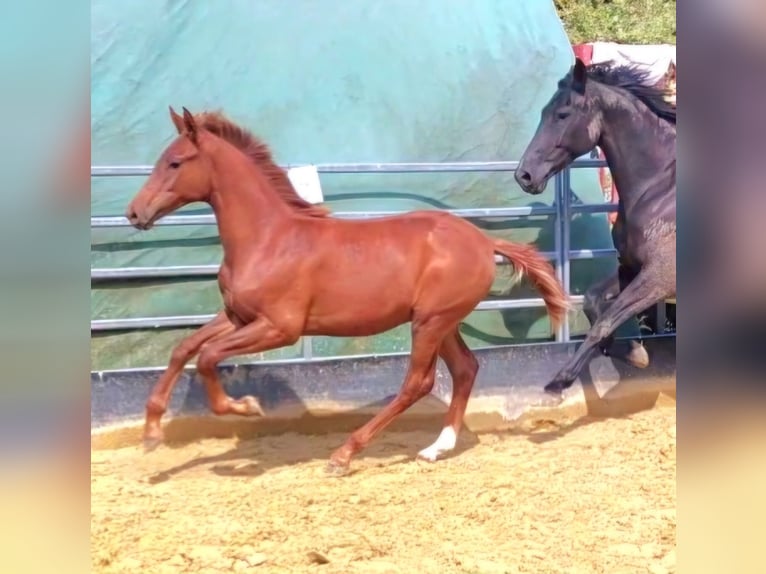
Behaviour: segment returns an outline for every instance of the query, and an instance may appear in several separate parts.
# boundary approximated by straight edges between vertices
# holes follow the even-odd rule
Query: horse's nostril
[[[518,170],[517,173],[518,178],[526,182],[530,182],[531,181],[531,177],[530,173],[524,170]]]
[[[139,221],[138,215],[137,214],[135,210],[129,209],[128,209],[125,214],[126,219],[133,225],[136,225]]]

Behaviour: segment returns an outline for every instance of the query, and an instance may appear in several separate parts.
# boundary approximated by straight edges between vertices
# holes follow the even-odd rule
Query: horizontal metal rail
[[[156,278],[212,277],[217,275],[220,268],[220,264],[206,265],[167,266],[159,267],[136,267],[114,268],[95,268],[91,269],[91,280],[147,279]]]
[[[492,172],[515,171],[519,165],[519,161],[497,161],[493,162],[414,162],[392,163],[335,163],[313,164],[287,164],[280,166],[284,169],[309,165],[314,165],[319,173],[334,174],[373,174],[390,173],[394,174],[413,173],[444,173],[467,172]],[[91,166],[91,177],[139,176],[151,175],[153,166],[149,165],[107,166]],[[606,162],[599,159],[578,159],[569,167],[582,168],[597,168],[606,166]]]
[[[104,331],[169,328],[198,327],[212,320],[217,315],[210,314],[206,315],[185,315],[179,316],[149,317],[92,320],[91,325],[91,331]],[[483,301],[476,307],[474,311],[518,309],[523,309],[544,307],[545,303],[542,298],[529,298],[513,300],[495,300]],[[573,296],[569,298],[573,306],[578,306],[582,305],[583,296]]]

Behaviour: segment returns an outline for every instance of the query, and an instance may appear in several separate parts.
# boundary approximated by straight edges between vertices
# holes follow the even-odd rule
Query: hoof
[[[645,347],[638,345],[631,349],[629,353],[626,356],[626,361],[634,367],[643,369],[649,366],[649,357]]]
[[[615,342],[613,346],[603,353],[604,355],[614,358],[634,367],[643,369],[649,366],[649,356],[644,346],[636,341],[631,341],[627,344],[621,342]]]
[[[229,399],[229,401],[226,409],[221,411],[221,414],[225,414],[230,413],[242,416],[265,416],[262,408],[257,398],[249,395],[236,399]]]
[[[435,463],[438,459],[438,454],[427,450],[424,450],[419,452],[416,456],[416,460],[424,461],[430,463]]]
[[[151,436],[147,436],[143,438],[143,450],[145,454],[154,451],[163,441],[162,437]]]
[[[262,417],[265,416],[264,412],[258,400],[254,397],[249,395],[241,398],[240,401],[244,406],[247,415],[252,416],[258,416]]]
[[[350,465],[331,461],[326,465],[325,472],[328,476],[337,477],[347,476],[350,472]]]
[[[571,381],[552,381],[545,386],[544,389],[546,393],[559,396],[563,393],[564,390],[572,386],[573,382]]]

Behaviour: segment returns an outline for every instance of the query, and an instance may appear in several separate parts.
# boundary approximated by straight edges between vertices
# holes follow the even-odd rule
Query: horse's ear
[[[587,71],[586,66],[580,58],[576,58],[572,73],[572,89],[580,94],[584,94],[587,80]]]
[[[669,79],[676,79],[676,64],[675,62],[671,60],[668,69],[666,73],[666,77]]]
[[[182,134],[185,130],[184,120],[180,115],[176,113],[172,106],[169,106],[169,110],[171,119],[179,134]]]
[[[187,108],[183,107],[183,121],[187,137],[197,146],[198,140],[198,130],[196,122],[193,115],[189,111]]]

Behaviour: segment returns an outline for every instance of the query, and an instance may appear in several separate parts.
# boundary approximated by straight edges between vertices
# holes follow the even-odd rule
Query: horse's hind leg
[[[462,426],[463,420],[467,405],[479,367],[477,359],[467,346],[457,328],[445,338],[440,349],[439,354],[446,364],[450,373],[453,383],[452,395],[444,426],[435,442],[418,453],[418,457],[431,462],[435,461],[442,455],[453,450],[456,445],[458,435]]]
[[[215,318],[183,340],[174,348],[167,368],[155,385],[146,404],[146,415],[144,433],[144,447],[147,451],[156,448],[162,441],[161,417],[166,411],[171,393],[184,367],[199,351],[203,344],[215,338],[234,330],[234,326],[228,319],[224,312],[220,312]]]
[[[665,269],[662,264],[646,265],[596,321],[589,331],[584,341],[573,356],[545,388],[547,392],[558,393],[571,386],[599,343],[609,336],[626,320],[675,292],[675,279],[664,274]]]
[[[617,296],[630,282],[637,274],[621,264],[617,272],[590,287],[584,295],[583,311],[592,327]],[[644,368],[648,366],[649,360],[647,352],[640,341],[633,339],[629,340],[627,349],[614,344],[614,335],[612,334],[599,343],[599,347],[603,354],[622,360],[638,368]]]
[[[403,412],[419,400],[431,392],[435,379],[435,370],[439,349],[447,331],[453,328],[453,324],[446,323],[445,318],[437,316],[426,319],[414,318],[412,328],[412,349],[409,368],[402,386],[397,396],[367,423],[352,433],[343,445],[332,453],[327,469],[328,473],[339,475],[347,473],[351,458],[366,447],[374,437]]]

